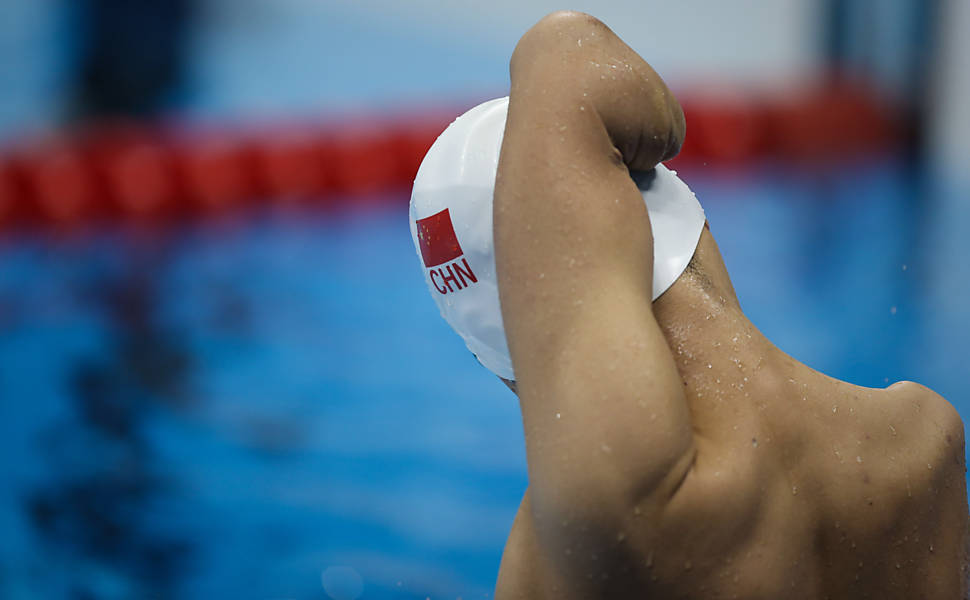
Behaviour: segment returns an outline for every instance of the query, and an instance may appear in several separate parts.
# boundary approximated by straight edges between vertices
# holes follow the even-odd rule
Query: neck
[[[658,322],[681,322],[687,324],[693,321],[708,321],[723,313],[744,318],[734,289],[717,246],[707,227],[703,229],[690,265],[672,286],[652,304]]]
[[[744,377],[765,367],[788,369],[793,366],[794,361],[775,347],[747,318],[742,311],[717,246],[706,228],[702,234],[690,268],[686,270],[670,289],[653,303],[654,312],[686,385],[707,384],[710,377],[724,379],[723,375],[729,373],[732,380],[737,376],[737,385],[745,384]]]

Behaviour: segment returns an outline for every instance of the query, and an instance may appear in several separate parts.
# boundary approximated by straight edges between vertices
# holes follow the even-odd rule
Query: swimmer
[[[461,188],[475,196],[475,184],[428,184],[437,154],[449,148],[447,130],[421,167],[412,199],[412,230],[431,288],[445,316],[484,364],[504,378],[518,396],[525,433],[529,483],[506,544],[495,592],[496,599],[740,598],[745,599],[957,599],[966,597],[968,516],[962,420],[948,401],[918,383],[900,382],[883,389],[863,388],[825,376],[781,352],[744,316],[711,232],[685,195],[682,219],[671,226],[690,242],[687,260],[657,294],[657,275],[680,254],[661,244],[668,232],[653,210],[660,205],[641,173],[669,182],[674,175],[659,164],[678,153],[686,128],[679,104],[653,69],[598,19],[571,11],[546,16],[520,39],[511,59],[511,88],[503,130],[493,136],[498,155],[493,195],[469,201],[489,230],[482,236],[457,203],[442,211]],[[471,116],[451,126],[485,136],[487,118]]]

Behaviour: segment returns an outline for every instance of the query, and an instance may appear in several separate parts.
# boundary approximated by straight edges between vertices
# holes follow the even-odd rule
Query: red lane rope
[[[420,116],[331,125],[311,125],[256,132],[214,131],[179,133],[169,128],[141,123],[89,125],[83,131],[26,141],[0,153],[0,230],[38,225],[68,226],[99,220],[159,221],[201,218],[260,204],[287,203],[328,206],[398,197],[384,192],[409,188],[424,154],[459,109],[446,115]],[[799,164],[821,164],[886,150],[899,143],[901,128],[897,115],[882,105],[876,95],[852,86],[833,84],[787,98],[757,101],[683,95],[689,133],[681,154],[672,162],[679,167],[701,162],[735,167],[767,156]]]

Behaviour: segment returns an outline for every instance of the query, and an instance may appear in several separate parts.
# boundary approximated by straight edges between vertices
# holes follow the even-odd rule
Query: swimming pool
[[[321,579],[329,567],[349,566],[363,583],[363,598],[489,598],[507,533],[527,480],[516,398],[473,359],[440,318],[424,286],[407,227],[406,190],[360,210],[261,212],[154,233],[105,228],[63,237],[25,233],[0,238],[0,447],[7,484],[0,493],[0,596],[7,598],[210,598],[326,598]],[[967,415],[968,279],[957,276],[970,247],[965,238],[937,235],[946,226],[901,160],[889,157],[836,168],[809,170],[769,165],[727,172],[692,167],[681,173],[701,198],[746,313],[782,350],[828,374],[862,385],[881,387],[900,379],[915,379],[941,392]],[[344,590],[355,587],[344,570]]]

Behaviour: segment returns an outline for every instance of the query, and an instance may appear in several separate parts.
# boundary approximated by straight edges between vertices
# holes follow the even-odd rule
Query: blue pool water
[[[107,228],[68,236],[12,235],[0,239],[0,460],[4,482],[0,494],[0,598],[321,598],[334,597],[362,582],[362,598],[489,598],[507,533],[527,479],[516,398],[476,362],[441,320],[426,290],[408,233],[405,191],[379,209],[253,214],[156,233]],[[967,278],[958,277],[970,244],[953,235],[939,242],[940,224],[901,162],[887,159],[835,170],[808,172],[767,166],[730,174],[693,169],[684,175],[702,200],[744,308],[755,323],[784,350],[819,370],[855,383],[879,387],[900,379],[917,379],[947,396],[966,417],[970,403],[964,382],[968,357]]]

